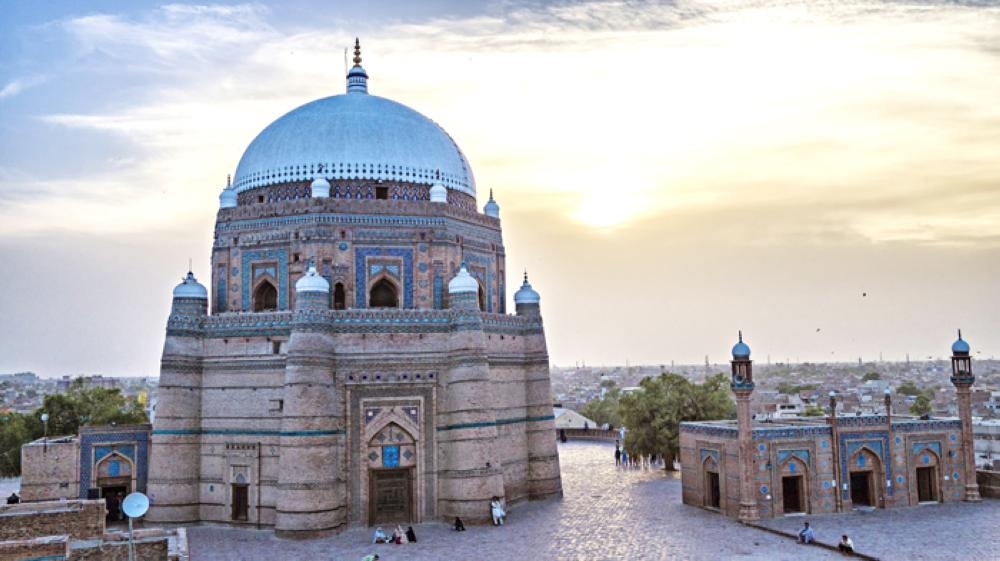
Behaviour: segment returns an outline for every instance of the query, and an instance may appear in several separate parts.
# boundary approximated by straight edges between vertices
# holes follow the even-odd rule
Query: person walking
[[[621,462],[622,452],[620,448],[619,448],[616,443],[616,446],[614,454],[615,460],[615,464],[616,466],[620,466]]]

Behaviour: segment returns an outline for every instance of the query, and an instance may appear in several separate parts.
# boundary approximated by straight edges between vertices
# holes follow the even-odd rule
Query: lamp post
[[[44,430],[43,445],[43,453],[47,453],[47,427],[49,416],[47,413],[43,413],[40,418],[43,423]]]

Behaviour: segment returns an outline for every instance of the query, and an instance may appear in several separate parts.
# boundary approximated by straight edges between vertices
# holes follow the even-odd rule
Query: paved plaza
[[[570,560],[714,560],[718,559],[803,561],[842,558],[837,554],[817,547],[796,545],[793,540],[741,524],[706,510],[681,504],[681,481],[659,470],[620,470],[614,466],[612,445],[574,442],[560,445],[564,499],[515,505],[505,527],[471,526],[463,533],[454,532],[443,522],[430,522],[414,526],[419,543],[404,545],[371,545],[369,528],[353,528],[330,538],[301,541],[277,539],[272,532],[212,526],[188,528],[192,561],[235,561],[332,560],[357,561],[369,553],[378,553],[382,560]],[[1000,560],[1000,500],[975,505],[940,505],[861,514],[809,517],[821,540],[834,542],[842,531],[853,536],[861,550],[885,560]],[[774,528],[794,530],[801,526],[803,516],[767,522]]]

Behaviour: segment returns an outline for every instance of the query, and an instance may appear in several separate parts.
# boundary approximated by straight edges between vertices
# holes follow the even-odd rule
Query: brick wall
[[[105,530],[105,500],[51,501],[4,506],[0,507],[0,541],[29,539],[38,537],[68,534],[73,539],[83,539],[103,535]]]
[[[128,543],[126,535],[125,540],[98,540],[74,543],[67,561],[128,561]],[[140,538],[135,539],[135,561],[168,561],[168,539],[165,535],[160,537]]]
[[[976,472],[980,495],[985,498],[989,498],[1000,499],[1000,472],[980,470]]]
[[[65,559],[69,556],[68,535],[50,536],[23,540],[0,541],[0,561],[21,561],[35,559],[43,559],[60,560]]]

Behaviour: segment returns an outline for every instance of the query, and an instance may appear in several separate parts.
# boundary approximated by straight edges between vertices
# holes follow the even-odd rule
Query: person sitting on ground
[[[465,531],[465,529],[464,525],[462,521],[459,517],[456,516],[454,523],[453,529],[456,531]]]
[[[380,558],[378,554],[370,554],[365,556],[362,560],[363,561],[379,561]]]
[[[805,522],[803,527],[799,533],[799,543],[806,544],[813,543],[815,540],[814,532],[809,523]]]
[[[850,554],[854,554],[854,545],[852,540],[848,535],[844,534],[842,537],[841,541],[838,545],[838,549],[841,553]]]
[[[377,527],[374,532],[372,540],[373,544],[383,543],[387,543],[387,537],[385,533],[381,527]]]
[[[412,543],[416,543],[417,542],[417,538],[414,531],[412,526],[408,526],[408,528],[406,532],[406,535],[408,542]]]
[[[15,491],[7,498],[6,502],[8,505],[19,504],[20,502],[20,498]]]
[[[404,544],[408,543],[408,539],[406,534],[402,529],[401,525],[397,525],[393,533],[393,537],[392,541],[396,544]]]
[[[491,511],[493,523],[495,525],[503,525],[506,514],[501,499],[497,496],[493,496],[491,503]]]

